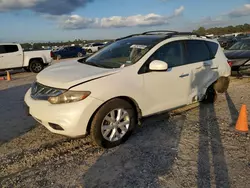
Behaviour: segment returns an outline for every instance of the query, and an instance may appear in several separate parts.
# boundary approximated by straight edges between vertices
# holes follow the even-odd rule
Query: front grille
[[[36,82],[32,84],[31,91],[31,96],[33,99],[46,100],[50,97],[56,96],[61,94],[65,90],[62,90],[58,89],[43,85],[37,82]]]

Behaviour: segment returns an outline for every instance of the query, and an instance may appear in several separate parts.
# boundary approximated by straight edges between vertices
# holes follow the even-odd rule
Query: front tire
[[[38,60],[34,60],[30,63],[29,67],[30,71],[34,73],[38,73],[42,71],[44,67],[42,62],[41,62]]]
[[[132,133],[136,125],[136,112],[134,108],[127,101],[120,99],[113,99],[105,104],[98,110],[93,119],[91,123],[91,128],[90,133],[92,140],[94,144],[104,148],[111,148],[119,145],[125,142],[129,137]]]
[[[93,53],[94,52],[90,49],[86,51],[89,53]]]

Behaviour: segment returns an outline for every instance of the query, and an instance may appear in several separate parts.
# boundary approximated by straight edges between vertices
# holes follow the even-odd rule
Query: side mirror
[[[155,60],[151,62],[149,66],[149,69],[152,71],[166,71],[168,68],[168,64],[166,62],[159,60]]]

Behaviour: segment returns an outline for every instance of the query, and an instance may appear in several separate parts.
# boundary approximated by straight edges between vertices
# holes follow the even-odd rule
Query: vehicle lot
[[[110,150],[104,150],[91,145],[89,137],[78,139],[72,139],[50,133],[42,126],[37,124],[31,117],[27,117],[23,108],[23,96],[35,78],[35,73],[24,73],[13,74],[13,82],[0,81],[0,120],[0,187],[42,187],[161,187],[248,187],[250,183],[250,151],[249,136],[235,134],[234,128],[240,106],[244,103],[250,107],[250,79],[233,79],[229,89],[228,93],[220,95],[215,105],[201,105],[188,111],[183,111],[179,113],[165,114],[148,118],[143,122],[142,127],[138,127],[135,133],[125,144]]]

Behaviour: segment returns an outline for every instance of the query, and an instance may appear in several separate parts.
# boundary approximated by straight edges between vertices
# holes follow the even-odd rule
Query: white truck
[[[23,68],[27,71],[30,71],[35,73],[39,73],[45,66],[50,65],[52,61],[51,52],[50,50],[29,51],[25,52],[23,50],[20,44],[12,43],[0,43],[0,70],[9,70],[14,69]]]

